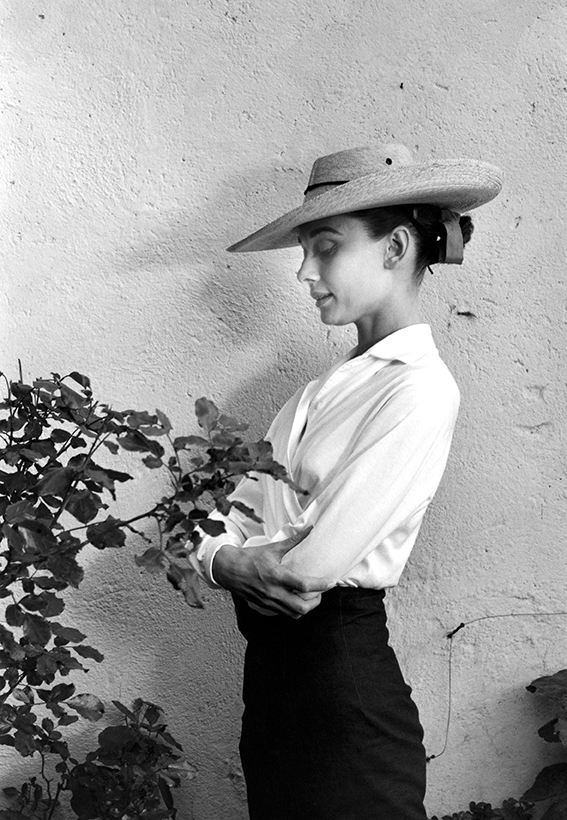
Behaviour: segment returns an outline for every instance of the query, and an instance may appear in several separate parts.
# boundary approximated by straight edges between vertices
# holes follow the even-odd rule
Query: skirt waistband
[[[282,615],[269,616],[260,613],[248,605],[247,601],[237,595],[233,595],[239,630],[249,641],[252,637],[275,639],[277,635],[324,631],[333,630],[333,624],[347,620],[372,618],[376,625],[380,624],[386,631],[386,615],[384,603],[385,590],[350,587],[335,587],[323,593],[320,604],[298,620]]]

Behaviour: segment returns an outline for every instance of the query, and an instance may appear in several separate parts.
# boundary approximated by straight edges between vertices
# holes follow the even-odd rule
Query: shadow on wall
[[[266,282],[259,278],[258,267],[266,264],[266,257],[261,254],[247,254],[251,264],[242,265],[242,256],[227,253],[226,248],[235,238],[233,230],[226,227],[235,223],[235,216],[240,213],[247,194],[237,180],[228,179],[223,182],[216,195],[198,203],[196,207],[172,212],[168,215],[167,224],[148,225],[146,229],[147,239],[119,253],[116,265],[117,274],[138,277],[143,271],[155,277],[157,271],[162,277],[173,270],[175,289],[167,294],[163,293],[163,283],[159,290],[173,303],[179,298],[190,311],[195,310],[203,317],[213,317],[220,321],[219,331],[228,343],[236,332],[242,343],[252,343],[263,338],[263,329],[271,323],[280,321],[281,317],[273,303],[262,297]],[[251,232],[263,219],[252,216],[248,221]],[[148,281],[148,293],[153,284]],[[290,275],[289,285],[295,283]]]
[[[208,367],[214,384],[216,368],[219,381],[233,378],[225,394],[223,409],[249,421],[255,434],[265,433],[268,423],[285,401],[302,385],[327,368],[340,351],[335,343],[325,344],[330,334],[322,328],[304,289],[297,284],[294,274],[298,261],[291,254],[269,258],[264,254],[231,255],[224,248],[237,237],[230,227],[249,196],[240,178],[228,178],[213,198],[209,197],[195,208],[171,213],[167,225],[148,227],[146,240],[118,255],[115,273],[131,285],[128,290],[129,307],[143,319],[149,293],[157,301],[158,311],[152,319],[157,347],[167,338],[178,366],[184,370],[197,349],[199,361]],[[255,189],[274,191],[274,179],[255,170],[248,177],[256,180]],[[251,231],[264,221],[252,215],[247,221]],[[277,277],[277,270],[283,264],[288,270],[285,276]],[[339,338],[341,349],[347,349],[349,342]],[[197,347],[188,345],[189,336],[197,340]],[[236,370],[226,372],[236,361]],[[271,213],[278,213],[275,201]],[[152,281],[159,276],[159,287]]]

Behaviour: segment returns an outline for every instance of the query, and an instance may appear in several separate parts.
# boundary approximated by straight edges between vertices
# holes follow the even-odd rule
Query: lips
[[[312,293],[311,296],[315,300],[317,307],[320,307],[332,298],[332,293]]]

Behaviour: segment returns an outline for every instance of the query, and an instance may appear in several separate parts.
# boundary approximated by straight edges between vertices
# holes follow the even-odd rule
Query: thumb
[[[314,526],[310,526],[305,529],[298,532],[294,533],[287,538],[279,542],[273,544],[275,554],[277,555],[280,560],[288,552],[304,540],[309,535]]]

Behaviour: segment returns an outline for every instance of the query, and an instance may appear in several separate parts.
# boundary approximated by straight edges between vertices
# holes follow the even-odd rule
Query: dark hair
[[[430,265],[438,263],[443,229],[440,219],[442,210],[440,206],[426,205],[402,205],[377,208],[352,212],[348,215],[361,221],[372,238],[380,239],[400,225],[405,225],[413,235],[416,241],[415,279],[419,285],[425,271]],[[470,215],[460,216],[459,223],[463,237],[463,244],[467,243],[471,238],[474,228]]]

